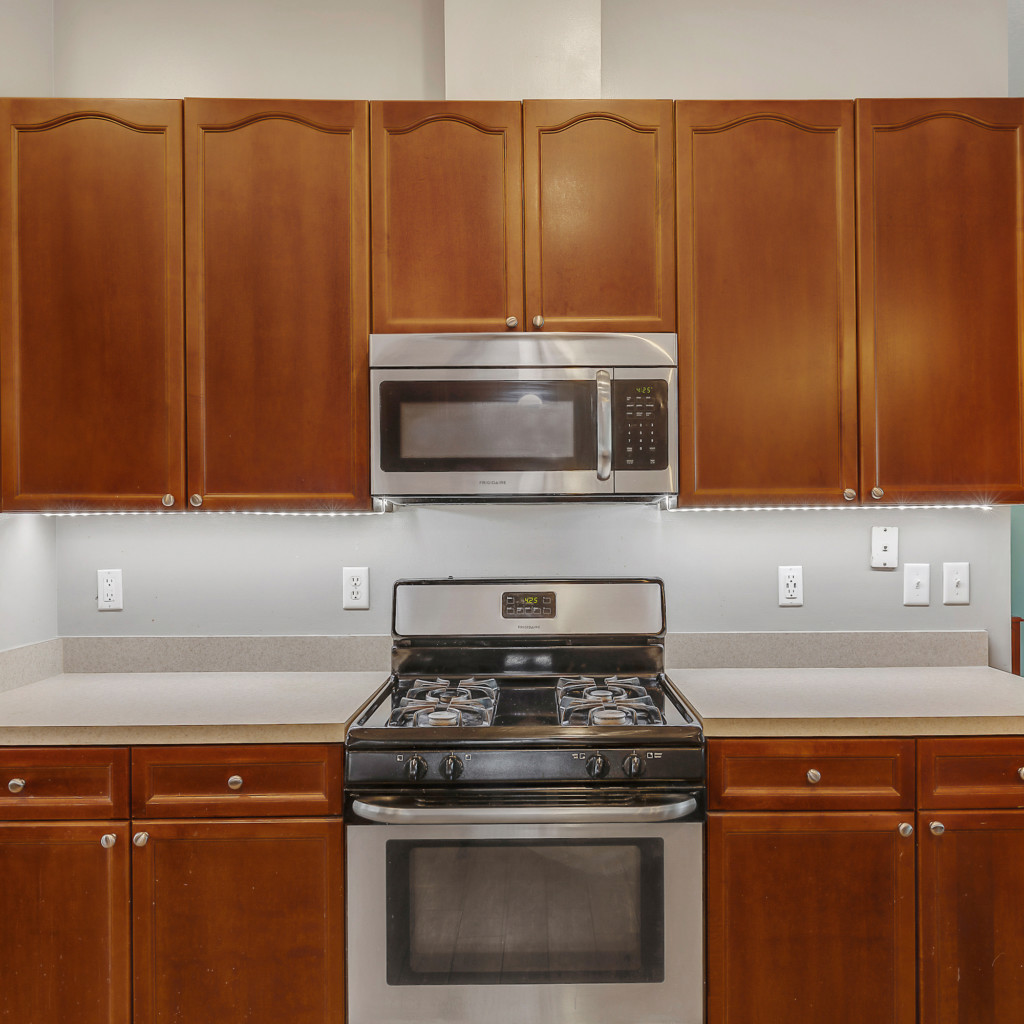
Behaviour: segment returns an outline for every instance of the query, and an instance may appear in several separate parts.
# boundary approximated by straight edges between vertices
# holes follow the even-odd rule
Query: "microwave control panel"
[[[641,380],[630,379],[612,381],[613,466],[614,470],[665,470],[668,465],[668,383],[663,380]]]

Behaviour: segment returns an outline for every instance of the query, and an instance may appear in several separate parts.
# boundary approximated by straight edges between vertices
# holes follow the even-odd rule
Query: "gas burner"
[[[417,679],[401,697],[386,724],[390,727],[450,727],[489,726],[493,719],[497,685],[494,679],[479,680],[471,677],[463,680]]]
[[[559,708],[559,723],[564,726],[664,725],[664,717],[637,676],[621,679],[610,675],[601,682],[589,677],[574,679],[562,677],[556,686]]]

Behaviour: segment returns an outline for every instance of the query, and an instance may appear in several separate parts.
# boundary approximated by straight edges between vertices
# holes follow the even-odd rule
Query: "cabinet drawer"
[[[342,754],[340,745],[210,746],[135,748],[132,753],[132,817],[215,817],[336,815],[341,813]]]
[[[963,737],[919,740],[919,806],[926,808],[1024,808],[1024,737]]]
[[[769,740],[711,740],[708,745],[709,769],[709,806],[717,810],[908,809],[914,807],[914,740]]]
[[[128,818],[128,748],[34,748],[0,748],[0,820],[97,819]]]

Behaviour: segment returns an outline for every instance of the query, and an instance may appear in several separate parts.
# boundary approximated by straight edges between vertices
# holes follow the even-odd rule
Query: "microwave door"
[[[585,495],[611,492],[611,375],[588,368],[561,368],[541,370],[483,370],[411,371],[396,369],[374,372],[371,378],[374,422],[373,493],[388,495],[501,496]]]

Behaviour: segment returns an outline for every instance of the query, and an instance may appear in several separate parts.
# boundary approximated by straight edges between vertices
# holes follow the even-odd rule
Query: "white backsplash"
[[[826,511],[660,512],[647,506],[562,504],[542,506],[433,506],[404,508],[385,516],[308,517],[202,514],[60,518],[57,522],[58,630],[61,636],[381,635],[389,633],[393,582],[400,578],[516,576],[651,576],[665,579],[670,633],[880,630],[989,630],[992,665],[1009,666],[1009,509],[846,509]],[[901,567],[895,572],[868,568],[871,526],[899,526]],[[947,607],[941,604],[941,565],[945,560],[971,563],[971,605]],[[903,607],[903,562],[931,564],[933,601],[929,607]],[[369,567],[371,606],[368,611],[342,611],[342,568],[345,564]],[[123,569],[124,611],[96,611],[96,568]],[[778,608],[777,565],[802,565],[806,600],[802,607]]]

